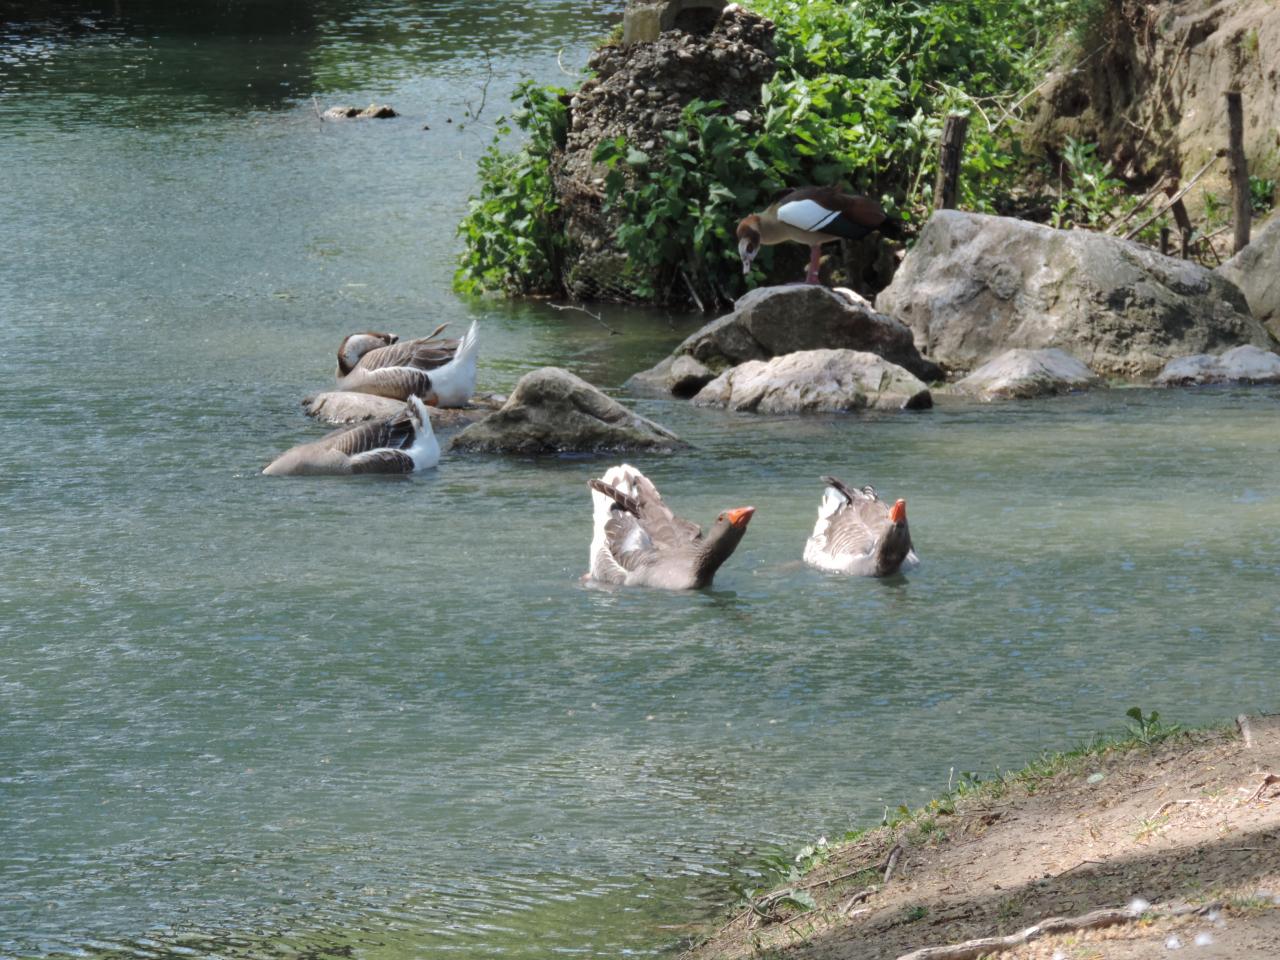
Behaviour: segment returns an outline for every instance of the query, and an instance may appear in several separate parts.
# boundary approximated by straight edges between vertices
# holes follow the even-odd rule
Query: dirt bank
[[[1021,773],[937,802],[893,827],[883,827],[830,854],[824,863],[783,889],[797,896],[757,896],[750,908],[739,908],[708,941],[687,953],[689,960],[752,957],[949,960],[987,956],[1052,960],[1123,960],[1164,957],[1181,948],[1194,958],[1280,958],[1280,778],[1267,775],[1280,772],[1280,717],[1252,718],[1240,729],[1180,734],[1149,747],[1115,748],[1033,764]],[[959,946],[974,939],[999,936],[1026,941],[1010,948],[991,943]]]

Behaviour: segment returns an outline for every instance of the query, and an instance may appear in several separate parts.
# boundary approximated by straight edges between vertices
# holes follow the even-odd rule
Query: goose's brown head
[[[749,273],[753,262],[759,251],[761,245],[760,218],[758,214],[752,214],[741,220],[737,227],[738,248],[743,264],[743,274]]]
[[[344,376],[351,372],[362,356],[371,351],[398,342],[400,336],[390,333],[369,331],[348,335],[342,342],[337,352],[339,376]]]

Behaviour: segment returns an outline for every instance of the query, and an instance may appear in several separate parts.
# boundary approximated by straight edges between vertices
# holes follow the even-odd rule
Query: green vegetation
[[[777,74],[762,88],[760,112],[747,124],[724,115],[716,102],[693,101],[657,150],[646,153],[620,140],[601,144],[595,158],[608,167],[604,204],[620,223],[615,240],[629,264],[621,281],[636,300],[661,300],[692,287],[711,300],[733,296],[760,281],[772,266],[772,251],[766,248],[750,278],[742,276],[733,235],[737,221],[783,188],[806,183],[835,184],[876,197],[908,223],[919,222],[930,213],[938,138],[946,115],[962,111],[970,116],[961,187],[963,208],[999,212],[1017,204],[1018,182],[1032,163],[1022,156],[1013,130],[1025,95],[1043,78],[1053,44],[1066,28],[1088,22],[1094,0],[792,0],[750,0],[749,6],[776,22]],[[495,144],[481,163],[481,192],[459,230],[467,243],[456,285],[464,291],[557,292],[565,236],[556,218],[551,155],[563,138],[564,110],[558,92],[524,84],[517,95],[524,105],[515,122],[531,136],[527,146],[506,154]],[[1122,208],[1118,182],[1085,145],[1072,144],[1063,163],[1063,199],[1053,213],[1056,223],[1096,224]],[[1056,175],[1041,169],[1038,179],[1052,181]]]

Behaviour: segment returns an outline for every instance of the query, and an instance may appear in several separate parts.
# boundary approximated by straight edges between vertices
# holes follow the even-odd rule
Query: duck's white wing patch
[[[813,232],[820,232],[840,216],[840,210],[831,210],[810,199],[804,199],[784,203],[778,207],[777,216],[780,221],[798,229]]]

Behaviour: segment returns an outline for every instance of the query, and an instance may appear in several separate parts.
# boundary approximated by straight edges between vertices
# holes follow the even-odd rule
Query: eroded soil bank
[[[750,957],[952,960],[990,956],[1063,960],[1123,960],[1172,956],[1252,958],[1280,957],[1280,776],[1280,717],[1250,718],[1237,728],[1177,735],[1151,747],[1113,748],[1089,755],[1047,760],[1003,781],[939,802],[893,827],[883,827],[842,848],[786,889],[815,903],[814,910],[777,895],[757,897],[750,908],[738,908],[707,941],[685,955],[691,960]],[[970,940],[1005,937],[1006,944]]]

